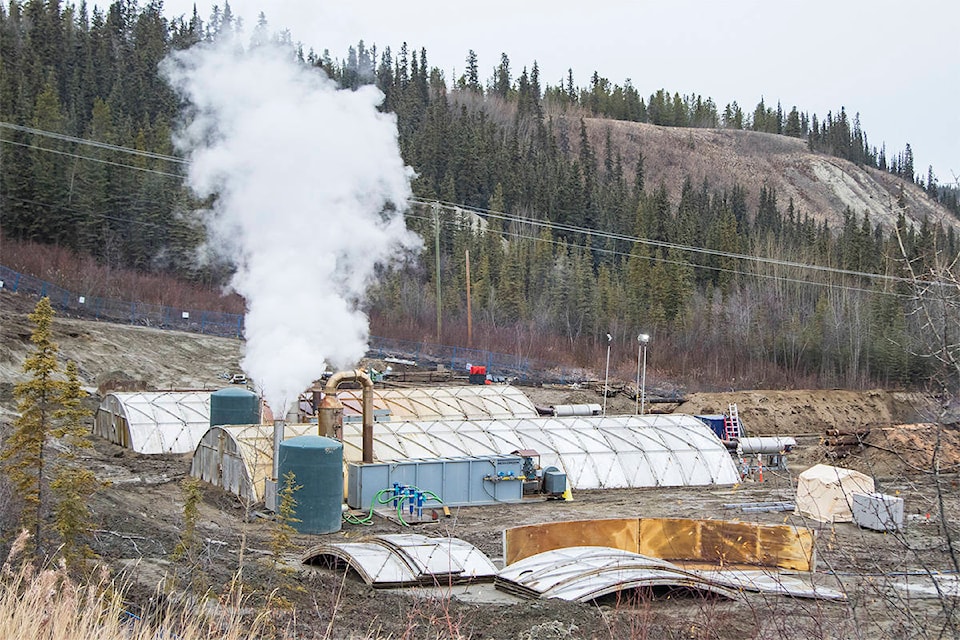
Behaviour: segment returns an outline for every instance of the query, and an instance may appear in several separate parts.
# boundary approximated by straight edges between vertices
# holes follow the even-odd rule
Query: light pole
[[[636,397],[637,403],[637,415],[643,415],[645,408],[645,384],[646,354],[647,344],[650,339],[649,334],[638,334],[638,341],[637,380],[637,388],[638,392]],[[641,350],[642,352],[642,380],[641,377]]]
[[[612,337],[609,333],[607,335],[608,343],[606,359],[606,363],[605,378],[603,390],[603,415],[606,415],[607,394],[608,386],[607,388],[609,372],[610,352]]]

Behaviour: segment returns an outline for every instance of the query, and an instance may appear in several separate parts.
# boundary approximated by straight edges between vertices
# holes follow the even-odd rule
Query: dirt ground
[[[604,638],[903,638],[959,635],[955,542],[960,507],[956,466],[960,461],[958,432],[929,425],[937,404],[921,394],[816,390],[812,391],[748,391],[716,394],[688,393],[683,405],[654,405],[654,409],[697,414],[722,413],[734,401],[750,435],[792,435],[799,441],[786,469],[735,486],[575,492],[573,501],[536,501],[498,506],[454,509],[450,518],[412,528],[416,533],[457,536],[472,543],[497,562],[502,558],[502,530],[520,524],[615,517],[657,517],[718,518],[809,526],[818,530],[818,582],[847,592],[849,601],[838,603],[749,595],[742,602],[706,598],[686,593],[645,593],[583,605],[550,600],[518,600],[478,585],[444,590],[373,590],[355,575],[299,565],[299,554],[323,540],[357,540],[369,534],[411,531],[379,517],[368,527],[345,524],[340,532],[323,536],[294,535],[292,550],[282,560],[289,571],[277,571],[270,544],[277,525],[258,510],[246,510],[235,498],[213,487],[205,487],[198,528],[204,546],[194,571],[184,576],[184,567],[171,559],[183,524],[182,482],[189,474],[190,456],[144,456],[91,436],[94,447],[80,459],[109,485],[90,502],[98,523],[89,538],[96,553],[130,584],[131,608],[171,596],[170,576],[223,594],[240,570],[250,612],[271,608],[274,627],[287,637],[308,638]],[[91,393],[104,386],[126,385],[154,388],[220,388],[223,374],[237,372],[242,345],[239,341],[58,317],[54,327],[62,358],[74,358]],[[727,503],[793,501],[798,473],[819,461],[858,468],[874,475],[878,490],[904,498],[908,520],[902,533],[876,533],[849,524],[823,525],[789,513],[746,513],[722,508]],[[29,348],[28,302],[0,292],[0,424],[13,418],[12,384],[23,378],[19,368]],[[603,399],[590,389],[524,388],[536,405],[599,402]],[[826,429],[865,432],[863,442],[838,459],[822,437]],[[635,399],[619,394],[606,400],[608,413],[634,413]],[[942,474],[933,474],[935,450]],[[278,606],[277,593],[291,606]]]

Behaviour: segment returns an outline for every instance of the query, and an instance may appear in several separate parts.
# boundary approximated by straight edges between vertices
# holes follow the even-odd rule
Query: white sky
[[[779,100],[786,113],[793,105],[821,117],[844,106],[851,118],[858,112],[872,147],[886,143],[889,158],[911,143],[917,173],[924,177],[931,163],[940,183],[951,182],[960,174],[960,6],[956,0],[655,0],[568,2],[561,0],[488,0],[478,3],[432,0],[368,0],[361,2],[318,0],[230,0],[232,10],[243,19],[249,34],[261,9],[266,15],[272,31],[289,27],[294,40],[339,59],[361,39],[380,50],[389,45],[395,53],[405,40],[412,49],[426,48],[429,64],[444,70],[448,84],[463,71],[468,50],[477,51],[482,79],[490,77],[503,51],[509,56],[514,76],[537,60],[543,84],[557,85],[572,66],[575,84],[585,86],[594,70],[618,85],[629,78],[644,98],[659,89],[712,97],[720,109],[734,99],[750,113],[762,96],[774,109]],[[194,0],[164,0],[167,15],[192,14]],[[196,2],[201,17],[207,18],[214,1]]]

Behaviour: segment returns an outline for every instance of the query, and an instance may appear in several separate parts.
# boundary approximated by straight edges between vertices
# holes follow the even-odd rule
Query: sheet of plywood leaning
[[[505,564],[509,565],[519,560],[545,551],[580,546],[604,546],[637,553],[639,536],[639,520],[636,518],[569,521],[521,526],[507,529],[503,533],[504,557]]]
[[[507,565],[540,552],[576,546],[603,546],[673,561],[682,561],[716,566],[737,565],[767,566],[800,571],[813,571],[815,567],[815,532],[810,529],[788,525],[765,524],[720,520],[702,520],[671,518],[626,518],[559,522],[515,527],[504,531],[504,557]]]

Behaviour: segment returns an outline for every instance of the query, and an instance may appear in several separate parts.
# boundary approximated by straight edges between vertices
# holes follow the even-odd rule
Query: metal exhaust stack
[[[280,445],[284,440],[285,421],[281,419],[274,419],[273,444],[273,449],[274,453],[273,460],[273,478],[279,485],[279,463]]]
[[[335,373],[328,381],[324,389],[324,397],[318,410],[318,424],[320,435],[342,438],[342,417],[343,407],[336,395],[337,389],[341,383],[349,381],[362,383],[362,462],[367,463],[373,462],[373,382],[367,374],[357,369],[352,371],[346,371]]]

